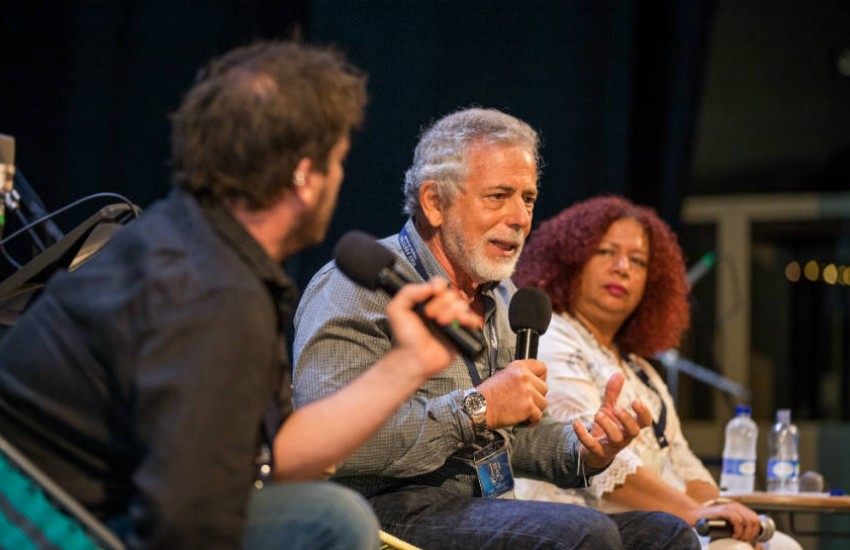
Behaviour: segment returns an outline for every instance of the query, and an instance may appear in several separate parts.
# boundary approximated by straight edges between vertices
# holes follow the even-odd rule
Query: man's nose
[[[507,225],[519,229],[525,229],[531,226],[532,213],[528,205],[523,197],[519,197],[515,200],[512,200],[510,203],[506,221]]]

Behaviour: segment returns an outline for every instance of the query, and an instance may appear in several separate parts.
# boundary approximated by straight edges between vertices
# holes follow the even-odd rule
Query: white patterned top
[[[547,384],[549,388],[547,413],[560,420],[571,421],[579,417],[587,426],[600,406],[608,379],[617,372],[624,373],[626,380],[618,400],[618,406],[628,407],[637,398],[647,404],[655,420],[659,418],[662,398],[666,404],[667,414],[665,434],[670,445],[661,450],[651,427],[645,428],[629,446],[619,453],[607,470],[595,476],[589,489],[561,490],[550,483],[527,479],[517,479],[517,494],[519,498],[565,502],[587,505],[609,512],[623,511],[622,507],[602,498],[604,494],[612,491],[641,465],[678,490],[684,491],[686,481],[701,480],[716,485],[710,474],[699,459],[691,451],[681,430],[681,425],[668,389],[654,368],[646,361],[634,355],[629,356],[629,362],[639,365],[647,374],[657,393],[643,383],[631,367],[610,350],[601,346],[593,335],[575,318],[565,313],[553,317],[547,332],[540,339],[538,358],[548,366]]]

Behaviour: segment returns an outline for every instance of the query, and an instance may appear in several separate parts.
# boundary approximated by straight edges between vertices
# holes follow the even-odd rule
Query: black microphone
[[[344,274],[354,282],[371,290],[380,288],[393,296],[405,285],[411,283],[404,276],[393,269],[395,255],[377,242],[373,236],[359,231],[349,231],[337,243],[334,250],[334,255],[337,265]],[[470,330],[456,322],[450,325],[441,325],[424,315],[425,302],[416,305],[415,310],[430,329],[442,334],[452,342],[462,354],[471,359],[476,357],[484,348],[483,333],[479,330]]]
[[[695,526],[696,532],[701,536],[708,536],[712,539],[727,538],[731,537],[734,531],[732,526],[726,519],[711,519],[703,518],[698,520]],[[761,525],[758,536],[756,538],[756,542],[765,542],[771,539],[775,532],[775,524],[771,517],[759,514],[759,518]]]
[[[517,335],[515,359],[520,360],[537,358],[539,336],[545,333],[548,328],[552,314],[551,300],[545,292],[537,288],[521,288],[514,294],[509,307],[509,319],[510,327]]]

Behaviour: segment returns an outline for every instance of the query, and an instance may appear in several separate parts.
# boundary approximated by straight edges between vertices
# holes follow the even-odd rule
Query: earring
[[[294,185],[298,186],[302,186],[306,183],[306,179],[304,173],[299,171],[295,171],[293,175],[293,181]]]

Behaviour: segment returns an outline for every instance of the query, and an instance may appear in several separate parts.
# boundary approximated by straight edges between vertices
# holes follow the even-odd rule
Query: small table
[[[850,514],[850,496],[843,495],[833,496],[826,493],[806,493],[788,494],[757,492],[742,494],[724,494],[725,497],[738,501],[757,511],[788,513],[790,521],[791,533],[802,536],[823,536],[850,537],[850,531],[816,531],[800,530],[795,527],[794,517],[798,514]]]

